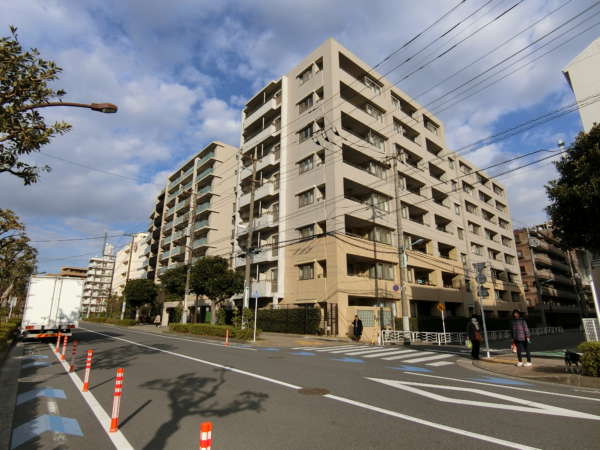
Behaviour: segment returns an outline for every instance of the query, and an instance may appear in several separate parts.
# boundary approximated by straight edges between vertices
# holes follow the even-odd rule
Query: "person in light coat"
[[[528,367],[532,366],[530,352],[528,346],[530,342],[530,332],[526,321],[521,316],[520,311],[516,310],[513,311],[512,330],[512,334],[513,342],[516,347],[518,361],[517,366],[520,367],[524,366]],[[522,359],[522,352],[526,353],[527,362],[523,364]]]

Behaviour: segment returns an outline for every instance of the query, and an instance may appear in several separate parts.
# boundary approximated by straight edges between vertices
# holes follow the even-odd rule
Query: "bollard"
[[[115,382],[114,395],[112,413],[110,427],[110,432],[114,432],[118,431],[118,420],[120,405],[120,401],[122,393],[123,380],[124,376],[124,369],[118,367]]]
[[[55,348],[55,353],[57,353],[59,352],[60,344],[61,334],[59,331],[57,335],[57,340]]]
[[[210,450],[212,445],[212,422],[204,422],[200,424],[200,443],[199,450]]]
[[[73,341],[72,346],[72,351],[70,365],[69,372],[74,372],[75,370],[75,357],[76,357],[78,341]]]
[[[65,335],[63,339],[63,343],[60,359],[62,361],[66,360],[65,359],[65,353],[68,341],[68,335]]]
[[[226,331],[225,342],[225,346],[228,346],[229,344],[229,330],[227,327]]]
[[[82,391],[84,392],[88,392],[89,388],[89,382],[91,367],[92,362],[93,350],[88,350],[87,353],[85,369],[84,381]]]

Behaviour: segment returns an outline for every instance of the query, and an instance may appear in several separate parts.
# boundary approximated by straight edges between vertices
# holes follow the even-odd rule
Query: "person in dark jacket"
[[[472,359],[479,360],[481,339],[481,331],[478,319],[475,315],[473,315],[468,325],[467,329],[467,333],[468,337],[472,344],[471,351]]]
[[[516,347],[518,360],[517,367],[525,366],[528,367],[532,366],[530,352],[527,344],[530,342],[530,334],[528,326],[525,320],[520,316],[520,312],[516,308],[513,312],[512,329],[512,334],[513,342]],[[522,358],[522,352],[526,353],[527,362],[523,365]]]
[[[363,330],[363,325],[361,320],[359,319],[358,315],[355,315],[354,321],[352,322],[353,328],[353,333],[356,341],[359,341],[361,338]]]

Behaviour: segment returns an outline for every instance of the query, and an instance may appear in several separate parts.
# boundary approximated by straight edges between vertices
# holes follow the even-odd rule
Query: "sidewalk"
[[[564,360],[556,358],[532,358],[533,367],[516,367],[517,357],[512,353],[508,355],[495,356],[487,360],[472,361],[472,365],[484,370],[507,376],[538,381],[557,383],[580,387],[600,389],[600,378],[580,375],[566,372],[565,367]]]

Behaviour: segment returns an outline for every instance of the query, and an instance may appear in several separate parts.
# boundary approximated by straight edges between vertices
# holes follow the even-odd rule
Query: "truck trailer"
[[[55,337],[59,334],[70,336],[72,329],[78,327],[81,300],[84,280],[75,278],[58,276],[32,276],[29,282],[26,299],[20,331],[23,338],[48,338]]]

